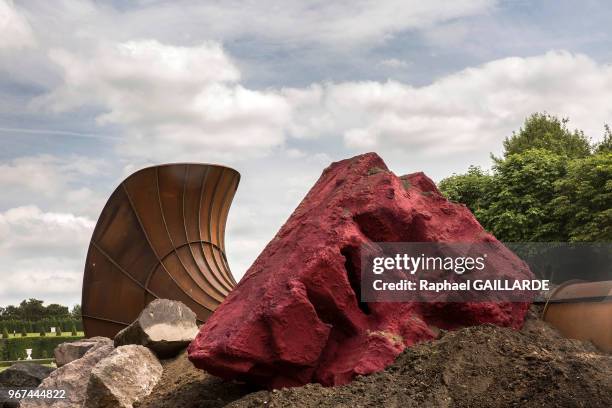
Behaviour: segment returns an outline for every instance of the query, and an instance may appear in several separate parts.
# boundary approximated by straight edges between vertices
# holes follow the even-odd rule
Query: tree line
[[[75,305],[70,309],[64,305],[54,304],[44,305],[42,300],[32,298],[22,301],[18,306],[11,305],[4,307],[0,307],[0,331],[3,337],[8,337],[8,333],[24,334],[27,333],[38,333],[45,336],[49,331],[51,327],[56,327],[56,334],[67,333],[74,333],[78,331],[82,331],[81,309],[80,305]]]
[[[489,171],[472,165],[465,174],[454,174],[438,183],[440,189],[450,200],[467,205],[482,225],[499,239],[508,242],[612,242],[612,133],[608,125],[604,125],[604,136],[602,142],[594,143],[580,130],[571,130],[567,127],[568,119],[561,119],[545,113],[535,113],[526,119],[523,126],[503,141],[503,153],[501,157],[492,156],[492,167]]]
[[[71,310],[65,306],[57,304],[51,304],[44,306],[43,301],[37,299],[31,298],[27,300],[23,300],[18,306],[10,305],[4,307],[0,307],[0,321],[13,320],[21,320],[36,321],[46,319],[59,319],[66,318],[81,319],[81,309],[80,305],[75,305]]]

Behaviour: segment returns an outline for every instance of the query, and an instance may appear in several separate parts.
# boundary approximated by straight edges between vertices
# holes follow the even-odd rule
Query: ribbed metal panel
[[[134,173],[121,183],[108,200],[100,216],[91,239],[85,267],[82,296],[82,305],[84,329],[87,336],[104,336],[111,337],[134,320],[148,303],[156,298],[180,300],[195,312],[200,322],[205,321],[236,284],[226,259],[224,238],[227,215],[241,176],[237,171],[223,166],[203,164],[172,164],[146,168]]]

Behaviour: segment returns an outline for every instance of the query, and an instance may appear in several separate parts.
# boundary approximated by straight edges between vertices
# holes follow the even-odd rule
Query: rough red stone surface
[[[464,303],[428,304],[412,302],[359,304],[359,268],[359,247],[366,242],[496,242],[495,238],[484,230],[465,206],[451,203],[443,198],[432,181],[421,172],[399,177],[390,172],[378,154],[370,153],[335,163],[329,166],[273,240],[267,246],[236,287],[204,325],[189,347],[189,358],[196,366],[222,378],[245,380],[273,388],[302,385],[311,382],[333,385],[348,383],[354,376],[383,370],[407,346],[436,337],[437,328],[451,329],[463,326],[487,323],[520,328],[528,306],[524,303]],[[510,252],[508,262],[515,263],[518,273],[530,278],[530,271]]]

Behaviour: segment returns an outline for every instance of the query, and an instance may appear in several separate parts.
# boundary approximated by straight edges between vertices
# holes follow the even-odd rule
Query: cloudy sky
[[[571,118],[570,126],[584,129],[595,141],[602,136],[604,123],[612,123],[612,8],[607,1],[388,0],[292,1],[176,1],[0,0],[0,293],[0,306],[31,297],[67,304],[78,304],[86,249],[97,217],[110,193],[128,174],[148,164],[183,161],[214,162],[235,167],[243,175],[229,219],[228,256],[235,275],[240,277],[330,162],[368,151],[377,151],[397,174],[422,170],[437,180],[475,164],[489,166],[489,152],[499,152],[502,139],[519,127],[526,115],[537,110]]]

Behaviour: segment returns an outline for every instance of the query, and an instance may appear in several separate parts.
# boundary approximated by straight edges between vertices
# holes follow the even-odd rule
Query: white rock
[[[90,408],[131,408],[133,403],[150,394],[154,387],[161,378],[163,369],[157,358],[148,348],[138,345],[127,345],[118,347],[107,357],[99,362],[92,370],[87,388],[87,394],[84,406]]]
[[[57,346],[54,351],[54,354],[57,366],[60,367],[84,356],[86,352],[94,346],[99,343],[110,345],[112,345],[112,340],[105,337],[91,337],[93,338],[84,339],[76,341],[63,343]]]
[[[136,320],[129,326],[119,332],[113,341],[116,347],[129,344],[135,344],[142,345],[151,349],[161,358],[169,358],[178,355],[194,339],[198,332],[195,313],[179,301],[163,299],[156,299],[147,305]]]

